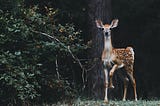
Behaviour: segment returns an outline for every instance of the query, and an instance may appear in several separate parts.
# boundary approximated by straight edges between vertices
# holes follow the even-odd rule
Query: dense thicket
[[[14,0],[6,0],[1,4],[0,13],[0,75],[0,104],[14,104],[19,105],[22,103],[24,104],[35,101],[36,102],[55,102],[59,100],[71,99],[75,96],[77,89],[74,87],[81,83],[81,70],[79,65],[77,65],[75,59],[77,55],[83,52],[86,47],[83,42],[81,35],[81,31],[75,27],[73,23],[65,21],[56,17],[57,14],[62,13],[55,9],[46,5],[34,4],[32,5],[26,4],[22,1]],[[62,20],[63,24],[59,22]]]

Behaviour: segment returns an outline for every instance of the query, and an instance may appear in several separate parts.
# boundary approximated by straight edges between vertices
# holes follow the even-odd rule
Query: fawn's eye
[[[99,28],[103,31],[105,29],[103,28]]]

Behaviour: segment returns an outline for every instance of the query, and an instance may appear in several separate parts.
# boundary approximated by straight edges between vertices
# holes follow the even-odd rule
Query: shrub
[[[14,14],[12,12],[8,12],[1,10],[0,13],[0,47],[1,45],[0,54],[0,91],[1,89],[0,96],[0,102],[8,104],[9,103],[15,104],[38,100],[44,101],[46,102],[51,101],[51,102],[68,98],[74,98],[76,91],[72,89],[70,81],[65,78],[67,78],[66,73],[68,75],[72,75],[72,69],[66,65],[60,65],[62,70],[57,69],[57,65],[55,62],[58,60],[63,60],[59,62],[67,62],[69,58],[70,63],[71,61],[69,55],[67,47],[69,46],[73,53],[78,55],[80,51],[85,49],[87,47],[83,43],[82,39],[80,37],[80,31],[76,31],[74,24],[66,24],[62,25],[55,21],[54,17],[57,11],[51,8],[46,8],[47,11],[42,13],[39,12],[39,8],[37,6],[31,7],[33,8],[26,9],[20,6]],[[64,70],[70,70],[69,73]],[[57,39],[51,39],[55,37]],[[49,35],[49,37],[44,35]],[[57,75],[60,74],[60,76]]]

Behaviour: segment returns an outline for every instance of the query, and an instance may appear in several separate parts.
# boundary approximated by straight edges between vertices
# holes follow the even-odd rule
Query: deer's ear
[[[116,19],[113,19],[115,20],[112,20],[110,27],[110,28],[114,28],[118,26],[118,21],[120,20]]]
[[[103,24],[101,20],[96,20],[95,23],[96,21],[96,26],[99,28],[103,28]]]

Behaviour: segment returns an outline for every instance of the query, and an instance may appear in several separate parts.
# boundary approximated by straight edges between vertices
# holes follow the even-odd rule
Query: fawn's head
[[[118,25],[118,19],[113,19],[115,20],[112,20],[111,24],[104,24],[104,26],[101,20],[96,20],[96,26],[103,31],[103,35],[108,38],[110,38],[111,34],[111,29],[117,27]]]

